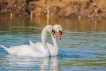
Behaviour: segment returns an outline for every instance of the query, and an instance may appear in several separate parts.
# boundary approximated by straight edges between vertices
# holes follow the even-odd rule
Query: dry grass
[[[17,12],[13,12],[16,11],[12,8],[15,8],[12,6],[15,6],[14,3],[16,1],[18,2],[16,3],[20,3],[16,5],[16,7],[19,7],[16,9],[20,8],[19,10],[21,11],[17,14],[21,13],[24,14],[25,14],[24,11],[25,13],[25,9],[24,8],[28,7],[28,8],[30,12],[34,12],[35,17],[37,15],[46,15],[47,13],[47,7],[49,7],[50,13],[50,15],[54,16],[55,15],[61,17],[75,17],[79,18],[84,17],[91,17],[89,18],[98,17],[102,17],[106,18],[106,0],[35,0],[30,2],[29,6],[24,5],[26,4],[25,1],[26,0],[7,0],[8,2],[8,4],[5,9],[6,10],[5,13],[9,12],[8,11],[11,12],[12,12],[15,14]],[[3,8],[2,10],[2,14],[4,14],[3,12]],[[7,11],[6,9],[7,9],[9,10]],[[10,9],[12,10],[10,11],[9,9]],[[22,12],[23,9],[23,13]]]

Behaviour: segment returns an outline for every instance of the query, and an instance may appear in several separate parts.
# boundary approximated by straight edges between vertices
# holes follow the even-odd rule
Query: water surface
[[[62,40],[57,39],[58,44],[59,48],[59,55],[55,57],[36,58],[26,57],[20,57],[9,55],[1,46],[0,49],[0,70],[20,70],[24,71],[29,70],[36,71],[34,70],[43,71],[106,71],[106,21],[104,20],[80,20],[60,18],[50,18],[48,23],[46,18],[44,17],[40,17],[32,18],[34,19],[20,17],[16,18],[12,18],[12,19],[8,17],[1,17],[0,20],[0,44],[4,45],[9,48],[11,46],[17,45],[21,45],[26,44],[24,45],[29,45],[29,40],[31,40],[34,42],[38,42],[42,41],[40,39],[41,32],[43,28],[43,27],[47,25],[47,23],[52,25],[57,24],[61,24],[61,25],[63,28],[63,36]],[[49,33],[48,35],[47,42],[52,43],[51,38]]]

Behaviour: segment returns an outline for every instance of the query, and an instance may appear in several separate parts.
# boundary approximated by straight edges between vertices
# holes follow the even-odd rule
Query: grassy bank
[[[23,0],[0,0],[0,15],[2,16],[6,15],[5,16],[9,15],[20,16],[18,15],[25,16],[29,16],[33,17],[40,16],[51,16],[58,17],[73,18],[84,19],[82,18],[98,19],[106,19],[106,0],[33,0],[29,1]]]

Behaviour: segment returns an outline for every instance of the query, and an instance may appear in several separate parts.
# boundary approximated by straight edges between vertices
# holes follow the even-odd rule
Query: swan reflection
[[[1,62],[0,60],[0,64],[2,62],[1,66],[4,66],[1,68],[6,69],[10,70],[8,69],[12,70],[10,69],[15,70],[33,70],[37,69],[35,70],[45,71],[50,70],[55,71],[60,70],[59,65],[58,67],[58,62],[57,58],[59,57],[50,57],[38,58],[24,57],[18,57],[10,55],[6,55],[8,56],[4,57],[4,60],[3,58]]]

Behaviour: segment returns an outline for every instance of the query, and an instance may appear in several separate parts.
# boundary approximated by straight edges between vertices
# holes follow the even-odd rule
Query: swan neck
[[[52,40],[54,45],[53,54],[58,54],[58,47],[56,39],[56,37],[54,38],[51,34]]]
[[[45,51],[46,50],[47,50],[46,40],[47,32],[46,28],[44,28],[41,35],[41,40]]]
[[[52,40],[54,45],[57,44],[56,40],[56,36],[55,39],[51,34]]]

